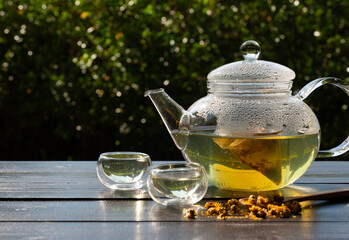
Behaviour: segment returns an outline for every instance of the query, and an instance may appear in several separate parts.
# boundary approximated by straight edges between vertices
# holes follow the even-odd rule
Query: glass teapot
[[[188,110],[184,109],[167,95],[163,89],[148,90],[144,95],[150,97],[178,148],[182,151],[184,158],[189,162],[196,162],[204,166],[209,178],[209,182],[222,189],[263,191],[278,189],[293,183],[306,171],[316,157],[333,157],[344,153],[349,150],[349,136],[341,145],[329,150],[319,151],[320,139],[320,125],[313,111],[302,101],[315,89],[325,84],[331,84],[343,89],[349,96],[349,85],[337,78],[327,77],[314,80],[308,84],[295,95],[291,95],[292,80],[296,77],[294,71],[282,65],[266,61],[258,60],[261,49],[257,42],[251,40],[242,44],[240,50],[244,57],[244,61],[233,62],[222,66],[208,73],[208,95],[195,102]]]

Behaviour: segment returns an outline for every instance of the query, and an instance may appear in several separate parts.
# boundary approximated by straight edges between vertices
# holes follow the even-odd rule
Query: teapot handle
[[[343,81],[343,80],[333,77],[323,77],[325,78],[320,78],[312,81],[302,88],[295,96],[302,100],[302,101],[310,95],[314,90],[323,85],[327,84],[331,84],[336,86],[340,88],[347,93],[348,97],[349,95],[349,83]],[[334,157],[343,154],[349,150],[349,136],[339,145],[331,149],[325,150],[319,150],[317,157],[319,158],[330,157]]]

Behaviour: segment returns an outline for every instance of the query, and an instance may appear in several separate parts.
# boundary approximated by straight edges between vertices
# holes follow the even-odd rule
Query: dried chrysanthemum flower
[[[296,201],[289,202],[283,203],[284,198],[282,196],[278,195],[269,198],[261,196],[250,195],[248,198],[240,203],[238,199],[231,199],[226,202],[208,202],[204,205],[207,210],[203,213],[203,216],[213,216],[217,218],[223,220],[229,218],[248,218],[256,220],[262,220],[268,216],[272,216],[282,218],[286,218],[291,216],[291,214],[298,214],[301,210],[301,205]]]
[[[287,218],[291,216],[291,210],[284,204],[281,205],[281,206],[269,204],[268,207],[268,214],[271,215],[282,218]]]
[[[265,218],[267,214],[266,210],[264,208],[254,205],[249,208],[250,212],[250,216],[254,217],[252,216],[254,216],[258,218]]]
[[[299,214],[302,210],[300,205],[298,201],[294,201],[294,200],[291,202],[286,202],[285,205],[291,210],[292,214]]]
[[[185,217],[189,219],[195,219],[197,215],[196,211],[193,209],[187,209],[184,216]]]
[[[222,203],[216,202],[207,202],[204,207],[207,208],[213,208],[222,206]]]
[[[239,201],[236,199],[231,199],[227,201],[227,204],[230,205],[237,205],[238,206],[239,205]]]
[[[254,205],[256,205],[257,201],[257,197],[254,195],[250,195],[247,201],[247,204]]]
[[[236,214],[240,212],[240,208],[236,205],[232,205],[230,208],[230,211],[234,214]]]
[[[261,207],[263,208],[267,208],[267,207],[269,203],[269,199],[261,196],[258,196],[257,198],[256,205]]]

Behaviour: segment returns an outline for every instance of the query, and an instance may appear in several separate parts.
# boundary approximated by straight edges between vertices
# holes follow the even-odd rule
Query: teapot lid
[[[295,78],[295,72],[289,68],[279,64],[267,61],[258,60],[261,50],[261,48],[257,42],[252,40],[250,40],[245,42],[241,45],[240,50],[244,58],[244,61],[233,62],[222,66],[210,72],[207,77],[209,81],[225,81],[229,80],[238,81],[240,80],[249,82],[247,80],[257,81],[261,81],[265,82],[281,80],[279,81],[289,81]]]

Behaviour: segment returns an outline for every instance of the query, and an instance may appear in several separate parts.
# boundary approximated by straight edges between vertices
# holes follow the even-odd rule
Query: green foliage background
[[[297,74],[293,89],[295,93],[309,81],[322,76],[334,76],[348,80],[349,64],[349,1],[330,1],[278,1],[274,0],[244,1],[190,1],[184,0],[168,1],[140,0],[122,1],[110,0],[98,1],[24,0],[2,0],[0,4],[0,159],[74,159],[97,159],[100,152],[123,150],[143,151],[150,154],[152,159],[182,159],[181,154],[176,148],[149,99],[142,97],[147,89],[164,87],[171,96],[186,108],[197,99],[206,95],[206,76],[210,71],[223,64],[242,59],[239,52],[240,45],[246,40],[253,39],[259,42],[262,48],[261,59],[277,62],[293,69]],[[322,148],[330,148],[341,142],[348,134],[347,96],[335,87],[325,86],[306,100],[317,114],[322,128]]]

